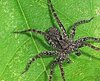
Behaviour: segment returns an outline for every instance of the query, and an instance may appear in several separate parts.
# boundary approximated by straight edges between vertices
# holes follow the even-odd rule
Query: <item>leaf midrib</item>
[[[22,7],[19,1],[20,0],[16,0],[18,6],[20,11],[21,11],[21,13],[25,21],[27,28],[30,29],[30,27],[24,12]],[[30,31],[32,41],[34,46],[35,46],[37,53],[39,53],[39,50],[35,41],[33,37],[32,38],[32,33]],[[11,62],[16,54],[15,52],[14,54],[10,60],[8,62],[1,74],[1,77],[5,71],[5,70],[10,62]],[[49,74],[47,73],[45,65],[43,59],[41,57],[41,61],[44,68],[44,71],[41,72],[37,78],[39,78],[40,74],[41,75],[45,70],[47,75]],[[27,42],[26,40],[20,47],[19,46],[18,49],[16,50],[17,52],[20,48],[21,46],[22,48],[22,45],[23,45]]]
[[[16,0],[18,4],[18,5],[23,17],[24,17],[25,22],[28,28],[29,30],[30,28],[30,27],[28,23],[27,19],[24,12],[20,3],[19,0]],[[39,50],[35,41],[33,37],[32,36],[32,32],[30,32],[32,41],[34,45],[35,46],[38,53],[39,53]],[[41,57],[42,64],[44,68],[44,70],[45,70],[47,75],[49,74],[47,73],[45,65],[42,58]]]

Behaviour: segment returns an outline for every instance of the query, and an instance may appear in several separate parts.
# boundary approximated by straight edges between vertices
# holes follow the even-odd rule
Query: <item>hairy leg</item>
[[[100,42],[100,38],[88,37],[83,37],[85,38],[81,38],[76,41],[79,42],[84,42],[90,40],[97,42]]]
[[[54,68],[57,63],[58,65],[58,60],[57,60],[53,61],[53,63],[51,65],[50,70],[49,81],[52,81],[52,76],[54,72]]]
[[[66,33],[66,31],[63,25],[57,15],[55,11],[51,2],[51,0],[48,0],[48,4],[52,13],[58,24],[62,31],[63,35],[63,37],[67,39],[68,37]]]
[[[83,43],[83,46],[87,46],[95,50],[100,51],[100,48],[94,46],[88,43]]]
[[[82,20],[75,23],[70,27],[72,27],[70,35],[70,39],[71,37],[73,39],[75,35],[76,31],[76,29],[79,25],[87,23],[88,23],[95,17],[90,18],[92,19],[86,20]]]
[[[26,29],[28,30],[18,31],[13,33],[22,33],[31,32],[35,32],[39,34],[44,35],[46,33],[44,32],[33,29]]]
[[[32,63],[33,62],[37,59],[42,57],[45,56],[54,56],[58,53],[55,51],[46,51],[44,52],[43,52],[33,57],[27,64],[25,69],[22,73],[22,74],[26,72],[26,70],[27,72],[29,68]]]
[[[62,65],[62,63],[59,63],[59,66],[61,73],[63,81],[65,81],[64,72]]]

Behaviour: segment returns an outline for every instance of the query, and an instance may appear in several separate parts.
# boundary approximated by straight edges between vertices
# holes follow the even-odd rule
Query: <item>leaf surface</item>
[[[47,1],[45,0],[0,0],[0,81],[48,81],[49,71],[50,67],[48,64],[54,59],[52,58],[42,58],[37,60],[33,63],[28,71],[23,75],[21,75],[21,74],[30,58],[41,52],[46,50],[50,50],[50,49],[43,36],[34,33],[30,33],[30,35],[29,36],[22,34],[17,34],[11,33],[15,31],[24,30],[29,28],[33,28],[39,30],[44,31],[49,28],[53,26],[50,19],[50,15],[48,10]],[[79,20],[86,19],[88,19],[92,17],[95,17],[93,21],[87,24],[81,25],[81,26],[77,28],[77,30],[75,38],[76,39],[87,36],[99,37],[100,39],[100,0],[52,0],[52,2],[56,11],[60,19],[63,23],[65,27],[66,30],[68,30],[70,25]],[[100,81],[100,52],[98,52],[90,48],[86,47],[85,47],[81,49],[83,51],[87,53],[82,53],[81,57],[78,57],[73,54],[70,57],[72,61],[72,62],[73,63],[69,64],[64,63],[63,68],[64,68],[66,81]],[[53,81],[62,81],[62,79],[60,73],[60,72],[58,65],[55,69],[55,72],[53,76]],[[92,44],[100,48],[100,44],[94,43]],[[55,20],[54,23],[56,23]],[[45,69],[48,68],[47,70]]]

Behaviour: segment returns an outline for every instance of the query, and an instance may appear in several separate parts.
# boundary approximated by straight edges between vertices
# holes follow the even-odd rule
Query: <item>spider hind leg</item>
[[[37,55],[36,55],[32,58],[31,58],[27,64],[25,69],[22,73],[23,75],[26,71],[27,72],[30,67],[30,66],[32,63],[33,62],[37,59],[42,57],[45,56],[53,56],[57,55],[57,52],[55,51],[45,51],[41,53]]]
[[[62,65],[62,63],[59,63],[59,69],[60,67],[61,74],[63,81],[65,81],[65,79],[64,74],[65,76],[64,71]]]

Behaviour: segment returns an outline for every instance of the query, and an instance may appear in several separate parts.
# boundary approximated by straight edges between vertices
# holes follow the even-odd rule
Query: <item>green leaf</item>
[[[50,66],[47,65],[54,59],[52,58],[42,58],[37,60],[33,63],[28,71],[23,75],[21,75],[21,72],[23,72],[26,65],[30,58],[43,51],[50,49],[43,36],[39,35],[33,33],[33,37],[31,32],[31,36],[29,36],[22,34],[15,34],[11,32],[32,28],[39,30],[44,31],[52,26],[48,9],[47,2],[46,0],[0,0],[0,81],[48,81],[49,72]],[[71,25],[78,20],[87,19],[93,17],[95,17],[93,21],[87,24],[81,25],[81,26],[77,28],[77,32],[75,38],[76,39],[87,36],[99,37],[100,39],[100,0],[52,0],[52,2],[59,17],[63,23],[67,31],[70,25]],[[69,64],[64,63],[63,67],[64,67],[66,81],[100,81],[100,52],[99,52],[87,47],[80,49],[88,54],[81,53],[83,54],[79,57],[75,56],[74,54],[70,57],[73,63]],[[53,81],[62,81],[62,79],[60,73],[59,66],[55,67],[55,72],[53,76]],[[94,43],[92,43],[96,46],[100,47],[100,44]],[[48,68],[47,70],[45,69]]]

